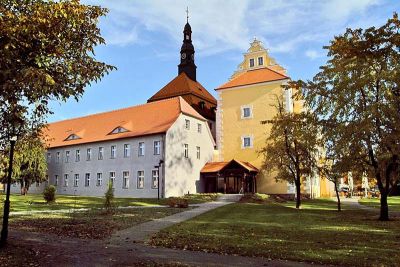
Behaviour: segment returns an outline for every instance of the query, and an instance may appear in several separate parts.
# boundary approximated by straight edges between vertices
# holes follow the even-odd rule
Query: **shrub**
[[[188,208],[188,200],[184,198],[176,197],[170,197],[169,199],[168,197],[167,205],[170,207],[184,208]]]
[[[55,186],[51,185],[50,185],[46,187],[43,192],[43,196],[47,203],[54,202],[56,199],[56,190]]]
[[[113,186],[111,182],[109,182],[108,185],[107,191],[105,193],[105,197],[104,208],[105,208],[107,212],[113,212],[114,208],[114,190]]]

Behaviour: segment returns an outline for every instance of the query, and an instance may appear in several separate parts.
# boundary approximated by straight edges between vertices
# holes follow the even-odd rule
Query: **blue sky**
[[[226,82],[242,59],[242,54],[248,49],[250,41],[255,37],[261,40],[278,63],[285,67],[292,79],[310,79],[318,71],[318,67],[326,62],[326,53],[322,48],[336,35],[343,33],[347,27],[356,28],[382,25],[393,13],[400,11],[400,1],[394,0],[233,0],[153,0],[149,1],[135,0],[82,0],[85,4],[99,5],[109,8],[109,14],[100,20],[100,29],[107,44],[96,48],[96,57],[118,68],[100,81],[89,86],[78,103],[72,99],[64,103],[55,102],[51,104],[54,114],[49,117],[49,122],[71,118],[135,105],[143,103],[177,75],[177,66],[179,62],[179,52],[183,37],[182,32],[186,19],[185,7],[189,7],[189,20],[193,32],[192,37],[196,52],[197,80],[215,96],[214,88]]]

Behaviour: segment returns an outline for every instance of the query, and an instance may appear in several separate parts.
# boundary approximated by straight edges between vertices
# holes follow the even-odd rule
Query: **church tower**
[[[188,77],[194,81],[196,81],[196,68],[197,68],[194,62],[194,56],[195,52],[191,37],[192,32],[190,24],[188,22],[188,16],[187,18],[187,22],[184,28],[183,34],[184,36],[183,43],[180,52],[180,63],[178,66],[178,75],[182,73],[183,72],[185,72]]]

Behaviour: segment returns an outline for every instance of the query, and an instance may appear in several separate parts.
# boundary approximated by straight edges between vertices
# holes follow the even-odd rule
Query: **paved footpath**
[[[115,245],[121,245],[124,243],[131,243],[144,242],[148,239],[154,234],[158,232],[163,229],[173,225],[187,220],[214,209],[236,202],[240,199],[241,195],[224,195],[219,197],[217,201],[198,204],[196,208],[174,214],[170,216],[165,217],[147,222],[119,231],[112,236],[110,240],[110,244]]]

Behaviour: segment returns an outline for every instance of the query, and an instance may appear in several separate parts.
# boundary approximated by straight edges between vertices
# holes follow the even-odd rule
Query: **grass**
[[[176,225],[159,232],[152,240],[152,244],[162,246],[249,256],[260,256],[268,258],[312,262],[322,264],[333,264],[343,266],[396,266],[400,261],[400,256],[398,252],[400,239],[400,221],[379,222],[375,214],[362,210],[351,210],[344,206],[343,212],[336,212],[336,202],[328,200],[305,201],[301,210],[293,209],[294,202],[279,204],[268,201],[261,203],[236,203],[219,208],[199,216],[191,220]]]
[[[392,211],[400,211],[400,196],[394,196],[392,197],[388,197],[388,200],[389,212]],[[364,198],[359,200],[359,203],[363,205],[379,209],[380,207],[380,199],[376,198]]]
[[[10,228],[18,230],[49,233],[63,236],[87,239],[103,239],[109,237],[115,232],[122,229],[128,228],[137,224],[171,215],[182,211],[182,209],[161,207],[159,208],[128,209],[118,210],[113,213],[107,213],[102,210],[92,210],[83,212],[65,213],[37,214],[10,216]]]
[[[24,196],[17,194],[12,194],[10,198],[11,212],[16,211],[33,211],[56,210],[68,209],[69,210],[84,208],[102,208],[104,205],[104,197],[88,197],[64,195],[57,195],[55,203],[47,204],[41,194],[29,194]],[[115,198],[114,202],[116,206],[126,207],[127,206],[138,206],[161,205],[167,205],[168,199],[146,198]],[[194,194],[185,196],[188,200],[189,204],[197,204],[215,200],[219,196],[216,194]],[[0,199],[5,199],[4,194],[0,194]]]

